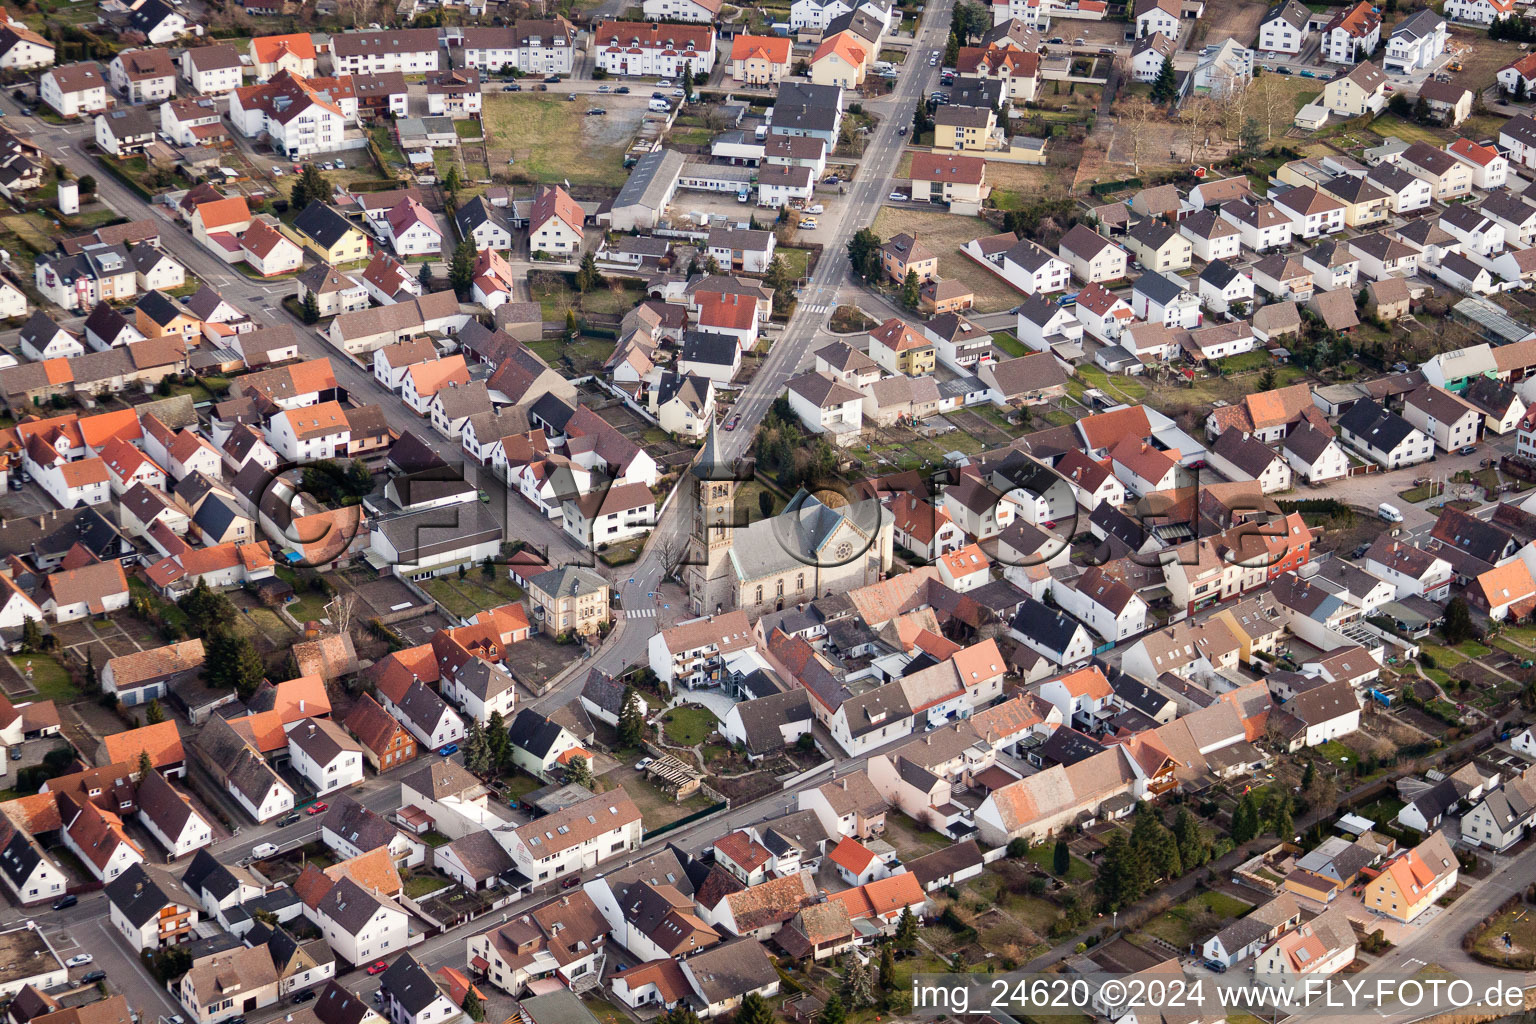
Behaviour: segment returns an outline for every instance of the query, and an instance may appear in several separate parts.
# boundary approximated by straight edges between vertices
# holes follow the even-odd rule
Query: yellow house
[[[899,318],[892,317],[870,332],[869,357],[890,373],[918,376],[932,373],[936,364],[936,350],[934,344]]]
[[[843,31],[823,40],[813,56],[810,66],[810,76],[813,83],[819,85],[853,88],[863,83],[870,58],[869,46],[851,31]]]
[[[310,203],[293,222],[292,228],[298,242],[304,247],[316,254],[318,258],[334,266],[360,261],[369,258],[368,236],[324,202],[316,200]]]
[[[1344,204],[1346,227],[1364,228],[1385,222],[1391,211],[1390,195],[1387,191],[1366,178],[1349,175],[1340,175],[1315,184],[1318,190]]]
[[[611,622],[609,583],[593,571],[572,565],[566,565],[537,575],[528,580],[528,595],[542,619],[542,631],[549,635],[572,633],[586,635],[598,632],[601,627]]]
[[[1344,75],[1333,80],[1325,85],[1322,96],[1322,103],[1330,112],[1346,118],[1378,113],[1385,107],[1387,79],[1380,69],[1368,61],[1364,61]]]
[[[738,35],[733,40],[731,56],[731,75],[733,79],[746,85],[757,86],[777,85],[784,76],[788,74],[791,55],[791,41],[786,37],[770,36]]]
[[[994,148],[994,135],[996,128],[996,114],[989,108],[947,105],[939,107],[934,117],[935,124],[933,149],[937,151],[948,150],[985,151]]]
[[[880,264],[886,275],[899,284],[904,282],[909,272],[916,273],[920,284],[937,278],[938,264],[937,254],[913,235],[901,232],[885,242],[880,249]]]
[[[1410,922],[1431,906],[1455,885],[1458,875],[1458,861],[1443,833],[1437,831],[1413,849],[1398,856],[1384,865],[1380,873],[1367,884],[1363,898],[1365,908],[1403,922]]]

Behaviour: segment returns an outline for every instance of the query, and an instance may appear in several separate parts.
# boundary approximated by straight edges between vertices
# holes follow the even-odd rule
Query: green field
[[[665,734],[669,741],[680,746],[693,746],[703,742],[716,728],[717,722],[713,714],[706,709],[698,707],[677,707],[670,710],[663,715]]]
[[[638,119],[626,117],[615,111],[604,117],[586,117],[584,104],[519,93],[492,93],[484,95],[483,124],[493,172],[504,170],[516,179],[540,182],[561,182],[618,187],[628,178],[622,160]],[[506,163],[509,157],[515,161],[511,166]]]

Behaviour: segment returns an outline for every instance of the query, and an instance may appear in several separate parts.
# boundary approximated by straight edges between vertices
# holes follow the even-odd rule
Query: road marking
[[[629,609],[623,611],[626,618],[654,618],[657,613],[655,608],[650,608],[646,609]]]

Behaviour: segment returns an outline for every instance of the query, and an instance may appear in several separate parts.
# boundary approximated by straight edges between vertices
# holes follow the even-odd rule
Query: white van
[[[279,848],[276,844],[269,842],[258,844],[252,848],[252,856],[256,859],[261,859],[274,856],[279,853]]]
[[[649,110],[655,112],[669,112],[671,108],[670,104],[666,99],[658,98],[652,98],[649,102]]]
[[[1383,520],[1390,523],[1399,523],[1403,522],[1403,516],[1399,510],[1392,504],[1384,502],[1378,505],[1377,515]]]

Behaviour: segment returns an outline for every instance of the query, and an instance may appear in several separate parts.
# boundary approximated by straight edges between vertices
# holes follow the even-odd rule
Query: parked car
[[[1463,447],[1458,450],[1458,454],[1463,456],[1475,454],[1478,448],[1474,445],[1469,445]]]
[[[590,108],[585,111],[586,116],[601,116],[606,115],[607,111],[603,108]]]
[[[301,820],[301,815],[296,812],[292,812],[278,819],[277,826],[281,828],[297,823]]]
[[[799,222],[798,227],[802,230],[815,230],[819,227],[817,221],[813,218],[805,218]]]
[[[560,83],[561,79],[559,75],[550,75],[543,79],[543,83],[554,84]]]
[[[450,743],[438,749],[438,753],[443,757],[448,757],[458,752],[459,748],[457,744]]]
[[[52,905],[52,909],[56,911],[76,906],[78,902],[78,897],[73,894],[68,894],[55,901]]]
[[[740,413],[731,417],[724,426],[724,429],[728,431],[733,431],[739,426],[741,419]]]
[[[387,961],[379,960],[371,965],[366,969],[366,973],[370,975],[377,975],[388,969]]]
[[[631,90],[628,86],[621,86],[614,90],[616,94],[625,95],[629,94]]]
[[[306,813],[311,816],[323,813],[328,809],[328,805],[324,802],[316,802],[307,808]]]
[[[22,748],[20,744],[11,746],[10,751],[10,756],[11,760],[20,760],[22,757]]]
[[[105,980],[107,975],[105,971],[97,969],[87,973],[80,979],[82,984],[94,984]]]
[[[646,756],[634,765],[637,771],[644,771],[655,759]]]
[[[316,998],[316,993],[312,990],[308,990],[297,993],[293,998],[291,1002],[296,1005],[311,1001]]]
[[[667,88],[671,88],[673,84],[670,79],[662,79],[657,82],[658,88],[666,89]]]
[[[559,887],[564,890],[573,888],[581,884],[581,879],[579,875],[572,875],[562,880]]]
[[[503,91],[508,91],[517,92],[521,91],[521,85],[514,82],[503,86]]]
[[[891,201],[900,202],[908,200],[908,196],[899,192],[891,192],[888,197]]]
[[[598,87],[597,91],[600,93],[607,93],[611,91],[611,88],[607,84],[603,84]]]
[[[66,960],[65,965],[68,969],[87,965],[93,962],[93,955],[88,953],[83,953],[73,956]]]
[[[1102,47],[1097,51],[1101,55],[1115,56],[1117,51],[1112,47]]]

